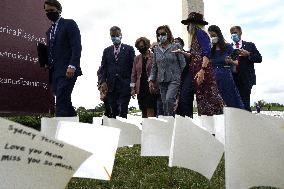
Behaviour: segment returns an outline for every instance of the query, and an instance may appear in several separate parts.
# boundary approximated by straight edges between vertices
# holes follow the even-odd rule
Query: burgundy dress
[[[205,70],[204,79],[202,83],[203,84],[198,85],[195,78],[194,83],[194,84],[196,96],[198,112],[198,115],[205,115],[209,116],[221,114],[223,113],[224,102],[218,90],[217,84],[215,80],[213,70],[210,61]],[[201,70],[203,59],[202,49],[200,43],[199,43],[196,35],[195,35],[192,40],[191,48],[190,52],[191,54],[191,61],[189,67],[193,77]]]

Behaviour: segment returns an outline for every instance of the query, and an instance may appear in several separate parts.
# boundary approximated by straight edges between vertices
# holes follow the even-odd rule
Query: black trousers
[[[123,87],[123,84],[122,86],[118,80],[117,82],[116,80],[115,85],[112,91],[108,93],[107,98],[107,104],[108,104],[110,109],[110,113],[109,117],[114,118],[117,116],[124,118],[127,118],[128,110],[128,106],[130,101],[131,95],[130,89],[130,85],[129,83],[127,87]]]
[[[194,92],[193,81],[191,73],[188,71],[183,75],[182,79],[180,89],[179,101],[177,111],[176,113],[179,115],[183,116],[187,116],[193,118],[193,108]]]
[[[252,112],[251,111],[250,102],[250,98],[252,86],[248,83],[244,81],[241,80],[237,74],[233,74],[234,80],[241,97],[241,99],[243,102],[245,110]]]
[[[73,106],[72,105],[71,96],[77,77],[73,77],[69,79],[68,79],[65,77],[58,77],[53,83],[53,88],[56,98],[56,117],[72,117],[77,115],[75,110]]]

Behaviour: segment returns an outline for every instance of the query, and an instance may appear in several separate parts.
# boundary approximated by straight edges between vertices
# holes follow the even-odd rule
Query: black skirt
[[[149,108],[152,109],[156,109],[157,103],[157,95],[155,94],[151,94],[149,90],[149,86],[147,74],[146,72],[146,68],[147,58],[143,58],[142,71],[140,79],[140,85],[139,94],[137,95],[139,108],[140,110]]]

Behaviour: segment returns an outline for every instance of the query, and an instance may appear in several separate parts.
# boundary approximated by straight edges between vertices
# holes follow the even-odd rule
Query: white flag
[[[225,145],[225,121],[224,114],[220,114],[222,115],[214,115],[213,118],[214,118],[214,122],[215,138],[221,142],[221,143]]]
[[[118,147],[120,147],[132,145],[137,144],[141,144],[141,131],[138,126],[133,124],[124,122],[113,118],[104,118],[107,119],[104,123],[106,123],[106,126],[105,124],[102,126],[117,128],[121,130],[119,140]]]
[[[0,118],[0,188],[3,189],[66,189],[65,188],[72,176],[78,168],[91,154],[90,153],[49,137],[43,135],[39,132],[16,123]]]
[[[171,121],[167,121],[163,119],[151,118],[145,118],[144,120],[143,118],[142,129],[142,133],[141,152],[141,156],[169,156],[170,150],[171,141],[173,130],[173,122]]]
[[[93,117],[93,121],[92,124],[100,126],[98,125],[102,125],[103,121],[103,117]]]
[[[60,121],[64,121],[79,122],[79,117],[54,117],[50,118],[45,117],[41,118],[41,133],[49,137],[53,137],[54,139],[57,129],[59,120]]]
[[[199,119],[200,119],[201,125],[201,127],[208,131],[209,133],[214,134],[215,134],[214,119],[214,117],[213,116],[201,115]]]
[[[231,108],[225,108],[225,114],[226,134],[225,143],[226,141],[225,150],[226,150],[225,157],[226,188],[235,189],[249,188],[259,186],[268,186],[284,188],[284,127],[284,120],[280,121],[280,119],[271,117],[268,119],[243,110]]]
[[[93,179],[110,180],[111,178],[115,156],[119,138],[120,130],[115,128],[101,127],[95,126],[92,124],[81,123],[69,122],[59,122],[59,126],[57,134],[57,138],[68,143],[81,148],[89,151],[93,153],[91,157],[83,163],[73,177],[91,178]]]
[[[224,145],[217,140],[207,131],[194,124],[190,118],[185,118],[180,116],[176,116],[175,121],[170,153],[169,164],[170,167],[175,166],[187,168],[195,171],[203,175],[210,180],[212,176],[220,161],[224,151]]]
[[[158,120],[159,119],[165,120],[169,122],[169,124],[173,125],[175,120],[176,119],[172,116],[158,116]],[[152,119],[153,119],[153,118],[152,117]],[[155,119],[155,118],[154,117],[154,119]]]
[[[141,126],[142,120],[142,116],[138,116],[129,114],[128,113],[127,118],[128,119],[120,117],[117,117],[115,118],[121,121],[133,124],[139,126]]]

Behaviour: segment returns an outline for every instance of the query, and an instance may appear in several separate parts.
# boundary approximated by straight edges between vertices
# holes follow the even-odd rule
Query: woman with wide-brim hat
[[[186,52],[176,51],[177,53],[181,53],[190,58],[190,62],[189,67],[191,74],[192,72],[195,93],[196,93],[197,106],[199,115],[207,115],[209,116],[221,114],[223,113],[224,102],[218,90],[216,82],[214,76],[212,67],[209,61],[210,57],[211,48],[210,39],[208,35],[202,28],[209,23],[205,21],[202,14],[195,12],[191,12],[186,20],[182,20],[181,23],[187,26],[187,30],[191,38],[191,42],[190,49],[189,53]]]

